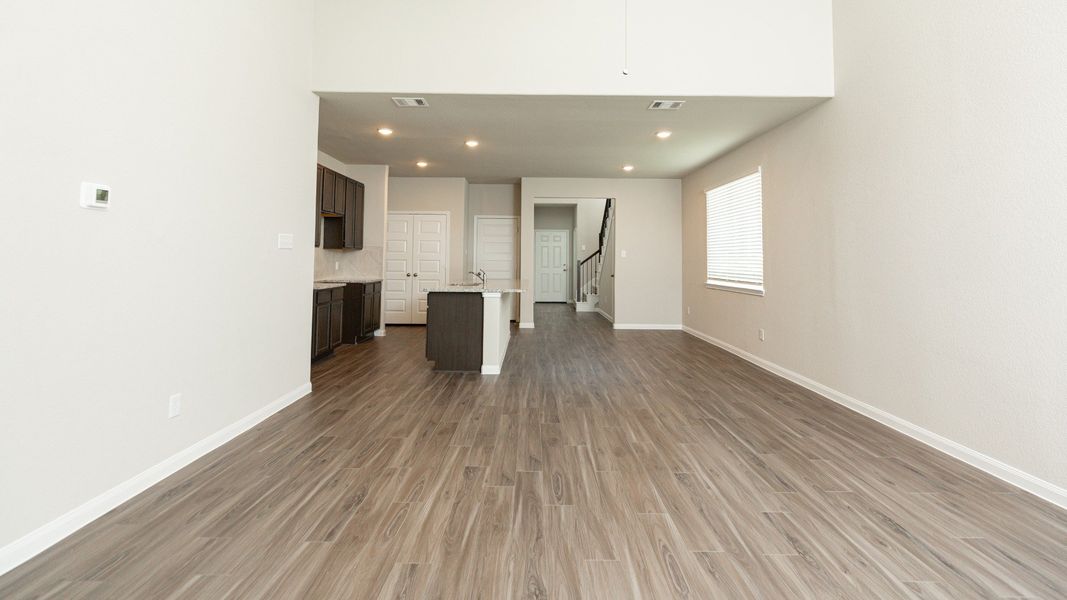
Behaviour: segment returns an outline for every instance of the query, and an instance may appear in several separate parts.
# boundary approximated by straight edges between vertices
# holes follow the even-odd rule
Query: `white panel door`
[[[415,282],[412,306],[412,323],[426,324],[427,293],[421,290],[442,289],[447,285],[448,239],[448,228],[447,214],[413,214],[413,262]]]
[[[477,217],[476,222],[476,237],[474,271],[485,270],[488,279],[517,279],[518,275],[517,261],[518,219],[514,217]]]
[[[414,215],[389,213],[387,221],[384,255],[385,279],[383,283],[382,301],[384,305],[385,324],[408,324],[413,322],[413,290],[415,286],[413,263]]]
[[[566,302],[568,298],[568,281],[567,266],[569,262],[569,230],[536,230],[535,235],[535,302]]]

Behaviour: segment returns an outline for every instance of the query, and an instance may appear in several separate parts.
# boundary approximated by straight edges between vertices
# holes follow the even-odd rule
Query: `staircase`
[[[599,291],[601,282],[605,245],[613,223],[613,200],[609,198],[606,201],[600,230],[597,250],[584,259],[578,262],[577,271],[577,283],[575,308],[577,312],[594,312],[597,308]]]

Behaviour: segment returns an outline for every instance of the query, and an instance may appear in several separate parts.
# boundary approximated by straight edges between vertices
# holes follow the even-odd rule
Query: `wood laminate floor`
[[[538,306],[537,329],[516,332],[501,376],[433,373],[423,358],[424,332],[419,328],[391,327],[386,338],[344,349],[313,367],[314,393],[124,505],[0,579],[1,598],[486,598],[765,598],[1067,598],[1067,513],[680,332],[613,331],[597,314],[576,314],[566,305]]]

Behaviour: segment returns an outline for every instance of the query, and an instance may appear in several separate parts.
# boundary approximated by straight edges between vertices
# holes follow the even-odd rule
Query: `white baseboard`
[[[534,329],[534,323],[532,322],[520,322],[519,324],[519,328],[522,329]]]
[[[644,324],[622,323],[614,323],[612,328],[620,330],[681,330],[683,327],[679,324]]]
[[[576,312],[596,312],[597,309],[594,302],[579,302],[575,304],[575,308]]]
[[[878,408],[865,403],[795,372],[689,327],[682,327],[685,332],[735,355],[751,363],[820,395],[853,411],[868,417],[933,448],[960,460],[1012,485],[1026,491],[1063,508],[1067,508],[1067,490],[935,433]]]
[[[501,373],[501,365],[484,365],[484,363],[481,367],[481,374],[488,375],[493,375]]]
[[[0,576],[40,553],[96,519],[174,473],[258,424],[267,418],[310,393],[313,386],[308,382],[291,391],[264,407],[179,452],[20,538],[0,549]]]
[[[610,322],[614,322],[614,317],[603,310],[599,307],[598,308],[597,306],[596,311],[598,313],[604,318]]]
[[[384,337],[386,334],[384,327],[380,329],[376,329],[374,333],[375,338],[376,337]]]

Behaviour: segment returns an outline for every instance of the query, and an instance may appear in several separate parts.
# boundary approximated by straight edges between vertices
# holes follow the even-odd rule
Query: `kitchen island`
[[[486,374],[500,374],[511,334],[512,307],[519,304],[510,300],[511,296],[524,292],[522,282],[513,280],[490,280],[486,282],[452,284],[443,289],[423,289],[428,295],[426,346],[426,358],[435,363],[434,369],[445,371],[471,371]]]

